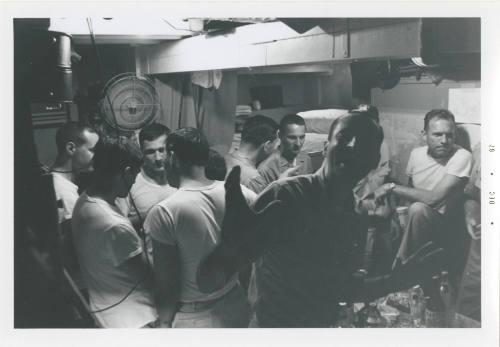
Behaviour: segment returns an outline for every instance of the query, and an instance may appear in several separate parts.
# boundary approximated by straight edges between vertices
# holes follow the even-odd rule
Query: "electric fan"
[[[160,107],[159,98],[152,80],[143,75],[135,73],[123,73],[114,77],[107,82],[103,90],[103,97],[101,107],[103,119],[107,125],[122,132],[133,132],[140,129],[153,122],[156,118]]]

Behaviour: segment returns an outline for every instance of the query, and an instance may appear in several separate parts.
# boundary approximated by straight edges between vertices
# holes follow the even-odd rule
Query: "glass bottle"
[[[354,326],[354,315],[353,306],[348,304],[344,302],[340,302],[342,303],[339,303],[339,309],[338,318],[336,323],[333,327],[340,328],[353,328]]]

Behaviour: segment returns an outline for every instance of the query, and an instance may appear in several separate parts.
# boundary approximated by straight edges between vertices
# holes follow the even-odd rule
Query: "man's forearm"
[[[178,305],[178,295],[163,296],[157,295],[156,298],[156,305],[161,325],[166,326],[171,326],[173,320],[177,311]]]
[[[438,196],[432,191],[421,189],[408,187],[400,185],[395,185],[394,189],[392,189],[392,193],[399,197],[411,202],[421,202],[432,207],[435,207],[441,204],[445,199],[446,197]]]

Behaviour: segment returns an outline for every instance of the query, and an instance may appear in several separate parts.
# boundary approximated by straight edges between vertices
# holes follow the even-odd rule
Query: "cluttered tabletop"
[[[407,291],[393,293],[369,303],[355,303],[351,306],[341,302],[340,318],[335,327],[346,328],[362,327],[367,328],[481,328],[481,323],[455,311],[454,307],[449,307],[444,309],[434,306],[432,302],[427,298],[427,302],[421,295],[422,293],[420,288],[417,286]]]

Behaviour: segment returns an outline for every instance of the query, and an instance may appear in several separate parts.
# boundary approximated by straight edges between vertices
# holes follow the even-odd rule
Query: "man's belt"
[[[179,302],[178,312],[187,313],[191,313],[204,311],[210,309],[216,305],[220,301],[227,296],[233,292],[239,287],[239,283],[236,283],[228,292],[224,294],[217,298],[209,300],[204,301],[186,302]]]

